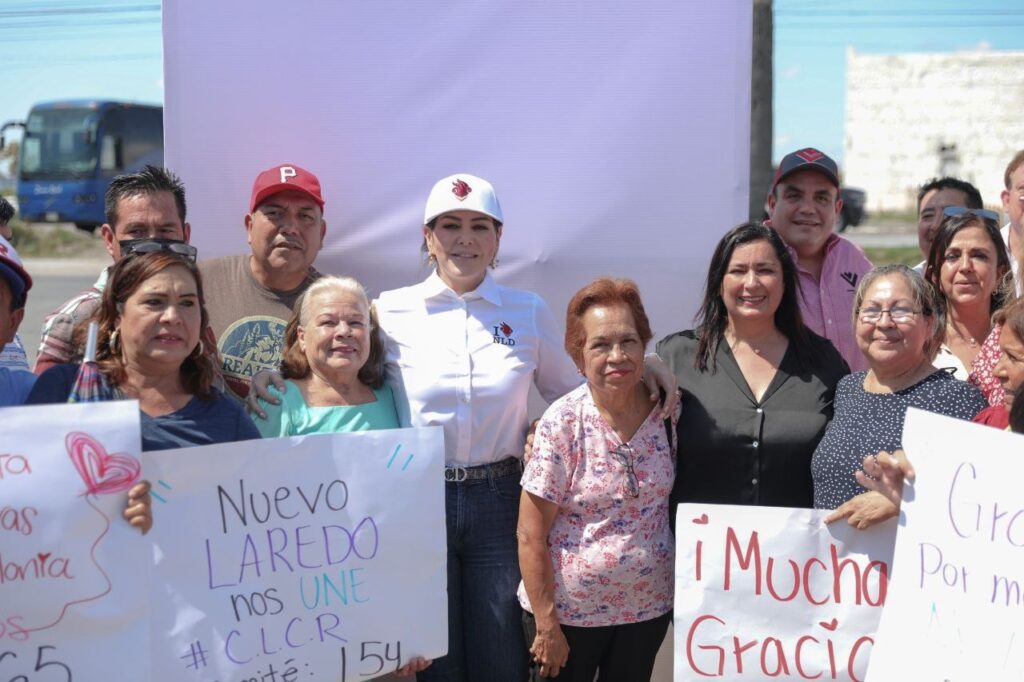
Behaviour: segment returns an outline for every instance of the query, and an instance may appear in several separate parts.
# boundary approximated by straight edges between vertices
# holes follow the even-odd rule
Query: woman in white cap
[[[550,309],[537,294],[500,285],[492,276],[502,236],[503,214],[491,183],[470,174],[449,175],[435,184],[427,200],[423,228],[423,248],[435,270],[420,284],[382,293],[374,305],[384,337],[387,379],[393,388],[401,424],[416,426],[443,426],[445,439],[449,645],[448,654],[417,675],[419,680],[472,681],[481,679],[520,682],[527,677],[528,657],[517,590],[520,579],[516,534],[520,493],[521,460],[528,422],[528,396],[533,385],[549,403],[582,384],[582,379],[562,345],[562,338]],[[674,377],[660,364],[657,379],[675,393]],[[258,377],[252,383],[257,394],[266,382]]]
[[[444,426],[446,458],[445,478],[448,543],[449,652],[417,677],[422,680],[525,680],[527,673],[527,651],[516,592],[520,577],[515,533],[520,495],[521,459],[527,424],[528,395],[533,384],[549,403],[578,386],[582,380],[565,352],[552,312],[538,295],[499,285],[488,271],[496,266],[504,216],[491,184],[470,174],[448,176],[435,184],[427,200],[423,229],[423,248],[435,270],[420,284],[383,293],[375,304],[385,339],[387,369],[395,387],[402,423]]]

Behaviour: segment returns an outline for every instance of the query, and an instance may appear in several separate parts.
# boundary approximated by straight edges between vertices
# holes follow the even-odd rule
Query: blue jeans
[[[521,624],[522,612],[516,594],[520,578],[516,532],[520,496],[519,473],[498,478],[445,483],[446,491],[449,648],[447,655],[434,661],[430,668],[417,675],[418,682],[524,682],[528,673],[528,655]]]

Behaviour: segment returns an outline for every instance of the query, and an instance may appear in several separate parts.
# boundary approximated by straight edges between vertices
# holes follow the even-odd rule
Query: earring
[[[436,266],[437,262],[437,258],[436,257],[433,253],[429,253],[428,256],[428,265],[434,267],[432,266]]]
[[[108,348],[112,355],[118,355],[118,347],[119,329],[115,329],[110,335],[108,342]]]
[[[496,269],[500,261],[496,256],[495,259],[494,257],[490,263],[491,270],[492,269]]]

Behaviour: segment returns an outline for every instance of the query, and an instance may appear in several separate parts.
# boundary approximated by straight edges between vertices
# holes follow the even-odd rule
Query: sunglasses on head
[[[944,216],[954,217],[966,214],[971,214],[986,220],[990,220],[998,224],[1000,218],[999,214],[993,211],[985,209],[977,209],[955,206],[948,206],[943,209]]]
[[[168,252],[186,259],[191,263],[195,263],[197,255],[197,250],[194,246],[178,240],[150,238],[119,241],[122,257],[160,252]]]

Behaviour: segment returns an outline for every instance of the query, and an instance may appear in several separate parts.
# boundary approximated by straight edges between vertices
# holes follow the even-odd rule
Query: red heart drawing
[[[692,519],[692,523],[699,525],[706,525],[709,520],[708,515],[705,513],[700,516],[700,517]]]
[[[830,631],[835,631],[838,625],[838,621],[835,617],[829,622],[824,621],[818,622],[822,627]]]
[[[72,461],[86,485],[86,492],[90,494],[109,494],[129,489],[140,477],[140,463],[133,457],[124,453],[108,454],[103,446],[87,433],[73,432],[66,436],[66,447]]]
[[[45,563],[46,560],[51,556],[51,552],[39,552],[37,555],[41,564]]]

